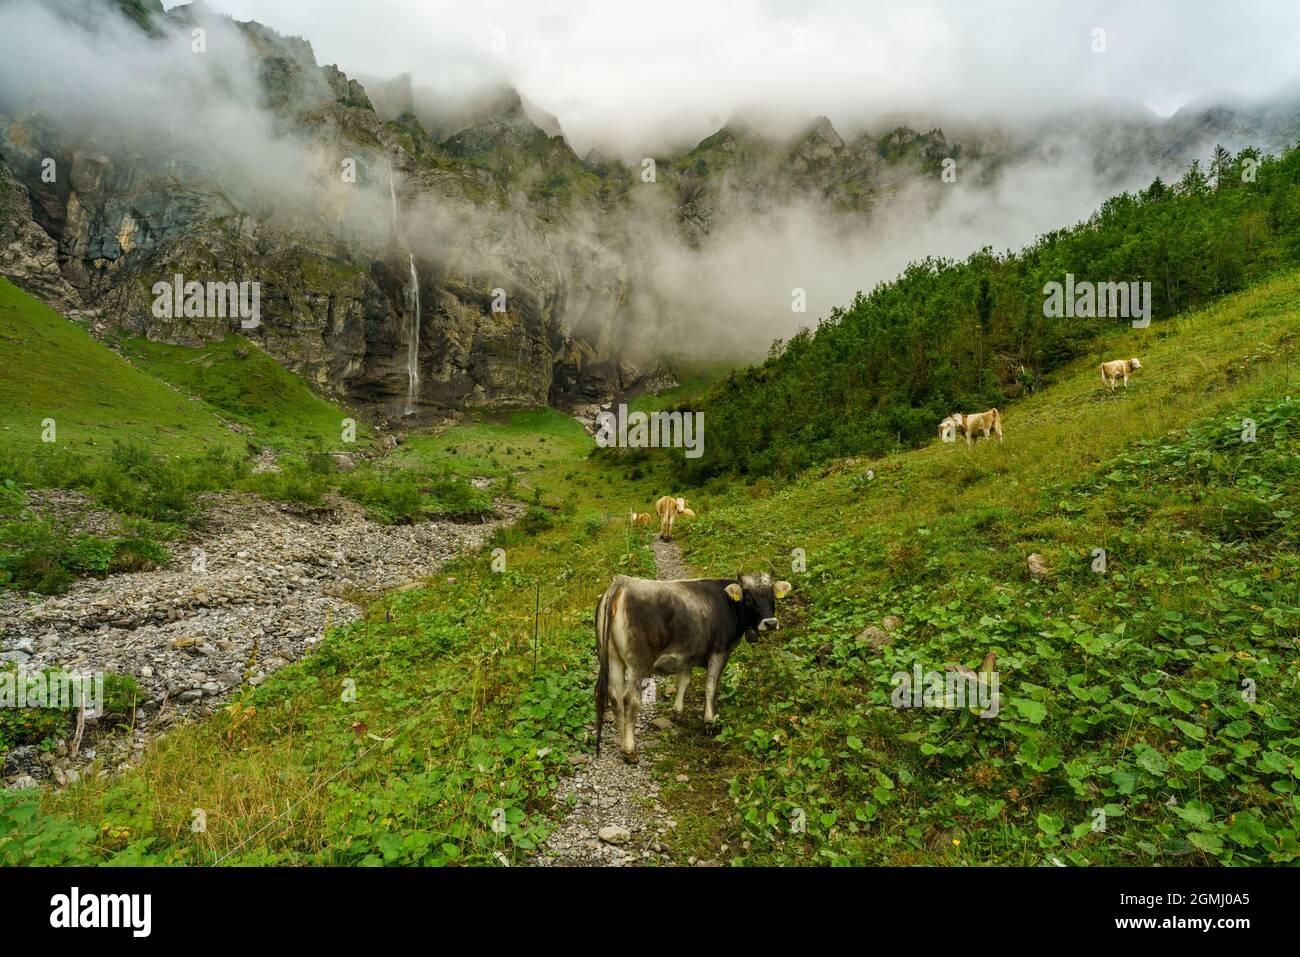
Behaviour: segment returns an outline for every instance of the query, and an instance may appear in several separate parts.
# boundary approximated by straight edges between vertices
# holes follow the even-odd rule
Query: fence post
[[[539,634],[540,602],[540,579],[535,584],[535,614],[533,644],[533,666],[532,673],[535,678],[537,661]]]

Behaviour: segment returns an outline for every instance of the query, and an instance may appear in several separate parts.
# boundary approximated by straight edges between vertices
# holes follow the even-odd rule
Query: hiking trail
[[[557,796],[557,810],[563,818],[541,847],[534,863],[538,866],[634,866],[674,863],[671,844],[676,823],[659,801],[660,788],[651,770],[661,733],[673,727],[670,717],[655,715],[662,678],[655,678],[645,687],[636,732],[640,754],[639,764],[626,764],[614,738],[614,717],[609,714],[601,756],[588,753],[576,756],[577,770]],[[687,577],[678,544],[655,537],[652,545],[658,576],[662,581]]]

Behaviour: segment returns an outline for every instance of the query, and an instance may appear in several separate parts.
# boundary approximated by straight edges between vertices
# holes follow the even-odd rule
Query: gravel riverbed
[[[241,684],[256,643],[257,653],[249,678],[251,684],[309,652],[329,625],[341,625],[362,615],[353,599],[427,579],[451,558],[482,546],[497,526],[518,516],[519,505],[497,503],[498,518],[480,523],[431,521],[397,527],[371,522],[356,504],[338,499],[327,509],[303,512],[243,494],[221,494],[207,500],[207,523],[187,541],[172,545],[172,561],[161,569],[77,581],[66,594],[51,597],[0,592],[0,658],[29,669],[58,668],[77,673],[115,673],[135,676],[142,692],[134,727],[129,733],[96,733],[93,714],[79,754],[71,754],[68,740],[48,750],[22,746],[4,755],[0,776],[8,786],[63,785],[83,774],[97,757],[99,773],[112,773],[139,759],[149,739],[179,721],[194,720],[219,709]],[[58,493],[37,504],[37,510],[73,515],[79,526],[105,531],[106,518],[72,493]]]

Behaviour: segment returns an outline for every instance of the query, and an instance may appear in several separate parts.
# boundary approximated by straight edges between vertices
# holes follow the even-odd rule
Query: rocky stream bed
[[[109,775],[140,759],[149,739],[178,722],[197,719],[222,707],[246,677],[255,686],[270,673],[304,656],[329,627],[361,617],[356,600],[432,576],[447,560],[482,545],[498,525],[516,518],[520,506],[498,502],[497,518],[479,523],[433,521],[393,526],[371,522],[356,504],[338,499],[328,508],[307,513],[242,494],[221,494],[207,501],[207,524],[186,541],[173,544],[170,564],[155,570],[77,581],[65,595],[43,596],[0,591],[0,658],[28,670],[55,668],[77,673],[111,673],[135,676],[141,692],[130,731],[102,728],[92,712],[76,754],[70,736],[45,749],[29,744],[4,753],[0,782],[8,786],[64,785],[91,771]],[[113,521],[73,493],[49,493],[36,510],[74,516],[81,529],[107,530]]]

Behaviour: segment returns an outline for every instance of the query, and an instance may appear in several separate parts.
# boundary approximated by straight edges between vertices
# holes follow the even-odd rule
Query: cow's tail
[[[1107,381],[1105,365],[1103,363],[1100,367],[1101,380],[1104,386]]]
[[[600,753],[605,710],[608,698],[609,677],[608,642],[611,616],[610,609],[613,605],[608,592],[601,599],[598,605],[596,617],[597,648],[598,654],[598,673],[595,692],[596,730],[596,739],[595,752],[598,757]]]

